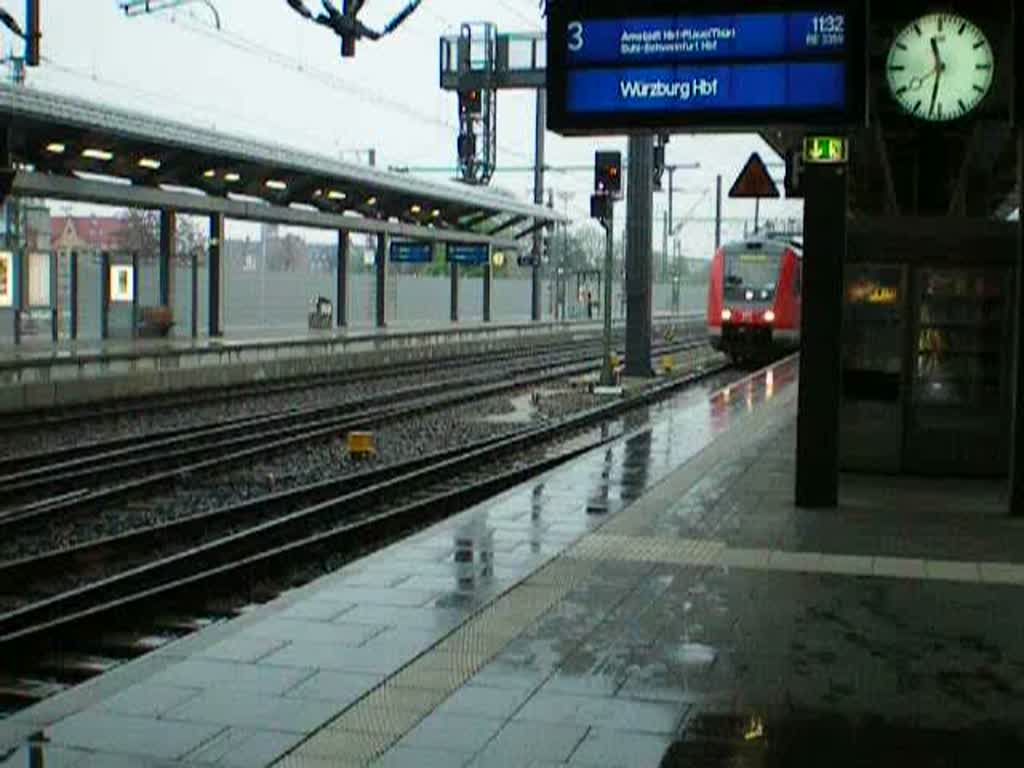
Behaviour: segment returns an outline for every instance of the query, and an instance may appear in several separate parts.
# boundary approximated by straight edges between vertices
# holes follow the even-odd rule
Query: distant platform
[[[400,327],[283,333],[251,332],[201,339],[114,339],[103,341],[62,342],[45,347],[0,347],[0,412],[84,403],[116,397],[138,397],[153,393],[223,386],[262,380],[273,380],[394,362],[424,361],[442,353],[461,354],[491,349],[525,339],[588,337],[602,332],[601,321],[578,322],[465,323],[409,328]],[[696,315],[658,317],[655,323],[700,322]]]

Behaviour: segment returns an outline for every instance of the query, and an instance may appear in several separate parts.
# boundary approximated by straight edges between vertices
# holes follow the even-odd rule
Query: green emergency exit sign
[[[848,162],[848,142],[845,138],[832,136],[809,136],[804,139],[804,162],[810,164],[844,164]]]

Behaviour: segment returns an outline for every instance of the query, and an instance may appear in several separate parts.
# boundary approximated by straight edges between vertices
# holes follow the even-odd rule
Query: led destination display
[[[794,3],[792,10],[722,13],[718,2],[715,13],[657,13],[700,4],[650,0],[639,0],[623,12],[622,4],[590,0],[567,0],[553,5],[549,18],[549,128],[564,133],[622,132],[639,128],[758,128],[776,124],[843,125],[864,121],[865,52],[863,42],[863,20],[854,1],[816,8]]]

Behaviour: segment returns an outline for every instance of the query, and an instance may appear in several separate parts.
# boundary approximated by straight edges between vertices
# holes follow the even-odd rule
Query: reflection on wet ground
[[[673,744],[662,759],[660,768],[845,768],[979,768],[1020,765],[1024,741],[1011,730],[994,726],[965,731],[947,731],[889,725],[879,720],[852,721],[832,716],[795,716],[783,720],[765,721],[756,716],[703,715],[688,723],[685,738]]]

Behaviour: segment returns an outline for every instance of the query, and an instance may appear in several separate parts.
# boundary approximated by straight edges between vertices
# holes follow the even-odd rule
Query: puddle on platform
[[[772,721],[753,716],[713,715],[707,714],[691,720],[682,739],[671,746],[660,763],[660,768],[839,768],[999,768],[1020,765],[1024,748],[1021,732],[997,726],[963,731],[950,731],[894,725],[869,719],[856,722],[837,717],[799,718]]]

